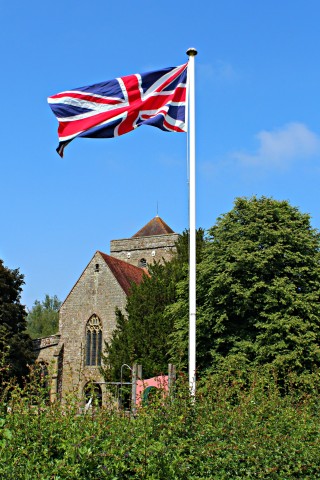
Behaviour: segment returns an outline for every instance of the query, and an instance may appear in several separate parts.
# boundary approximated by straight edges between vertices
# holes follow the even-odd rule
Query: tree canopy
[[[197,290],[198,315],[197,320],[197,362],[199,370],[218,370],[225,359],[232,357],[252,365],[269,365],[280,373],[292,370],[298,373],[311,370],[315,366],[320,364],[320,239],[319,232],[311,227],[309,215],[302,213],[287,202],[264,197],[236,198],[233,210],[219,218],[215,226],[210,229],[208,239],[198,273]],[[181,315],[175,315],[175,329],[171,353],[186,352],[188,326],[186,315],[186,287],[184,283],[177,304],[170,308]]]
[[[4,266],[3,261],[0,259],[0,351],[3,357],[2,361],[7,366],[2,372],[2,379],[7,379],[11,377],[15,377],[20,381],[28,372],[28,365],[33,361],[32,344],[31,338],[25,333],[26,325],[26,313],[25,308],[20,302],[22,287],[24,283],[24,278],[18,269],[10,269]]]
[[[181,279],[187,277],[188,269],[188,234],[186,231],[180,236],[176,246],[177,250],[172,262],[158,263],[149,266],[149,274],[140,285],[134,285],[127,301],[126,313],[116,311],[117,325],[110,342],[106,346],[106,354],[104,359],[107,366],[106,373],[111,380],[119,380],[121,366],[125,363],[131,365],[135,362],[143,365],[143,373],[145,377],[152,376],[167,372],[169,360],[170,337],[173,327],[173,317],[165,314],[166,307],[175,302],[177,293],[176,287]],[[200,256],[203,243],[203,230],[199,229],[198,234],[198,257]]]
[[[197,373],[219,371],[227,362],[245,366],[269,366],[281,376],[292,370],[298,374],[312,371],[320,362],[320,233],[311,226],[309,216],[287,202],[265,197],[236,198],[233,210],[218,218],[216,224],[208,230],[208,235],[197,242],[201,254],[197,256]],[[177,255],[171,263],[150,267],[150,276],[138,286],[134,286],[127,305],[127,315],[118,311],[118,326],[107,349],[110,365],[116,365],[118,373],[122,363],[141,362],[149,375],[165,370],[168,362],[175,363],[180,368],[187,368],[189,319],[188,292],[187,238],[184,234],[178,243]]]
[[[36,300],[33,306],[27,317],[27,331],[32,338],[39,338],[49,336],[54,334],[58,332],[59,327],[58,323],[59,317],[59,311],[61,304],[61,302],[55,294],[52,298],[46,293],[45,298],[42,302]]]
[[[168,356],[168,336],[173,326],[170,318],[165,318],[163,314],[166,305],[175,300],[175,284],[182,272],[175,261],[164,265],[156,264],[150,267],[150,277],[146,277],[140,285],[133,285],[131,294],[128,298],[125,316],[119,309],[116,313],[117,319],[117,327],[112,336],[111,342],[106,345],[106,354],[105,361],[107,362],[110,378],[119,381],[121,365],[125,363],[131,365],[136,362],[143,365],[144,377],[167,372]]]

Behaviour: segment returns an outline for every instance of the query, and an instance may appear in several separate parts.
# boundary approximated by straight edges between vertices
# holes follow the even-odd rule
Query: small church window
[[[88,382],[84,387],[85,407],[85,411],[86,411],[95,406],[97,406],[101,407],[102,405],[102,391],[100,385],[96,383],[92,382]]]
[[[100,270],[99,265],[100,264],[95,264],[95,271],[98,272],[99,272],[99,268]]]
[[[146,268],[147,266],[147,262],[145,258],[143,258],[139,260],[139,262],[138,266],[142,268]]]
[[[87,323],[86,328],[86,357],[85,362],[87,366],[101,366],[102,337],[102,327],[100,319],[94,314]]]

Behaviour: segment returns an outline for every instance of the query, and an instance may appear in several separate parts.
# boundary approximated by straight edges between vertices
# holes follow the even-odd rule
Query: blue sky
[[[197,225],[206,228],[212,226],[219,215],[231,209],[235,198],[239,196],[264,195],[286,200],[312,216],[312,226],[320,228],[319,190],[320,172],[320,28],[320,3],[316,0],[289,0],[261,2],[256,0],[211,0],[175,2],[110,2],[106,0],[41,2],[37,0],[1,2],[0,21],[2,115],[1,122],[0,198],[1,218],[0,257],[9,268],[19,268],[26,278],[22,301],[30,309],[36,299],[42,300],[46,293],[64,299],[97,249],[109,253],[109,240],[130,237],[157,214],[157,202],[160,216],[178,233],[188,227],[188,198],[186,156],[186,134],[165,134],[156,128],[144,127],[116,139],[103,140],[77,139],[66,148],[64,160],[57,155],[57,122],[46,102],[48,96],[67,89],[88,85],[120,76],[185,63],[189,46],[197,48],[196,66],[197,152]]]

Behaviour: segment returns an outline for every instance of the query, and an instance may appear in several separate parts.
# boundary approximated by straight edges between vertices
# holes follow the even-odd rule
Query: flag
[[[48,102],[59,123],[58,131],[59,143],[57,151],[61,157],[67,144],[77,137],[102,138],[110,138],[122,135],[129,132],[142,125],[151,125],[168,132],[183,132],[187,130],[185,120],[187,71],[188,63],[177,67],[171,67],[156,71],[120,77],[112,80],[63,92],[49,97]]]

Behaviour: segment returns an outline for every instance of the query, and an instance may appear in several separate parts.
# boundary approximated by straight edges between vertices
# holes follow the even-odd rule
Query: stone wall
[[[115,313],[116,306],[124,311],[126,303],[126,295],[98,251],[73,288],[60,309],[59,330],[64,343],[63,377],[62,382],[62,396],[73,390],[82,393],[85,385],[88,381],[103,382],[98,366],[85,366],[86,325],[92,315],[97,315],[102,323],[102,332],[103,336],[102,347],[104,349],[104,341],[109,341],[116,324]],[[103,396],[106,393],[103,388]]]
[[[33,340],[33,348],[37,355],[37,362],[43,362],[49,365],[52,362],[54,353],[56,348],[59,343],[60,339],[60,335],[53,335],[51,336]]]

